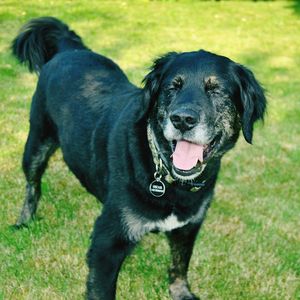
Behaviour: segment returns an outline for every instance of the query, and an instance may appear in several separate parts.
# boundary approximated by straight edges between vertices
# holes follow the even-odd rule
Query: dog
[[[202,50],[182,53],[171,52],[156,59],[143,81],[142,89],[130,83],[123,71],[111,60],[88,49],[79,36],[60,20],[50,17],[43,17],[28,21],[12,43],[13,54],[32,71],[40,75],[32,101],[30,116],[30,129],[23,156],[23,168],[27,182],[25,202],[16,224],[20,228],[34,218],[41,194],[41,179],[51,155],[60,147],[66,164],[87,190],[103,203],[102,214],[96,219],[87,256],[88,271],[86,299],[115,300],[117,279],[122,263],[145,234],[152,232],[165,232],[169,242],[172,258],[169,274],[169,289],[172,300],[191,300],[199,299],[190,289],[187,277],[188,268],[196,237],[211,202],[223,155],[235,145],[241,132],[248,143],[252,142],[253,126],[256,121],[263,120],[267,103],[264,90],[249,69],[225,57]]]

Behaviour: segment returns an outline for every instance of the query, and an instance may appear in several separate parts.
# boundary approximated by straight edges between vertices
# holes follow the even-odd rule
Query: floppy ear
[[[175,52],[170,52],[159,58],[154,61],[149,73],[145,77],[142,82],[144,85],[143,102],[142,115],[146,114],[152,106],[156,100],[160,87],[162,79],[165,73],[170,65],[178,54]]]
[[[263,120],[267,102],[264,94],[264,90],[255,78],[253,73],[250,70],[243,66],[235,63],[234,70],[234,77],[238,87],[237,97],[239,98],[237,104],[239,109],[241,113],[242,129],[243,134],[246,141],[251,144],[252,142],[253,130],[253,126],[256,120]]]

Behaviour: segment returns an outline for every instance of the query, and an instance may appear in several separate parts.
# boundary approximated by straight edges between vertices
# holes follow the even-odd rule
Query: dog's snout
[[[182,109],[174,111],[170,115],[170,119],[175,128],[183,132],[184,131],[190,130],[196,126],[196,125],[199,121],[199,114],[198,114],[194,111],[190,109]]]

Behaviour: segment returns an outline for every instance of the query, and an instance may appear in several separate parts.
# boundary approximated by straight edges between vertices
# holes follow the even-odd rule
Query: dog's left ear
[[[142,114],[145,115],[149,110],[152,106],[156,100],[158,96],[162,80],[164,75],[175,58],[178,54],[175,52],[170,52],[159,58],[154,61],[149,73],[145,77],[142,82],[144,84],[143,103]]]
[[[234,79],[238,86],[237,96],[238,100],[237,106],[241,114],[242,130],[245,139],[248,143],[252,144],[253,130],[253,126],[256,120],[263,120],[266,109],[266,104],[267,104],[265,95],[264,90],[258,82],[251,71],[245,67],[238,64],[234,64]]]

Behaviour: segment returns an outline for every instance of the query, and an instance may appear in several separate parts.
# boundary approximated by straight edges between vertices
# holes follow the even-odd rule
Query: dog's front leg
[[[117,277],[123,261],[133,248],[135,244],[127,240],[122,232],[122,227],[120,223],[120,218],[115,214],[113,215],[111,211],[109,214],[103,213],[96,221],[92,238],[92,243],[87,257],[89,270],[87,285],[87,300],[115,300]]]
[[[170,290],[170,294],[173,300],[199,300],[190,290],[187,278],[188,267],[192,253],[195,240],[201,224],[189,224],[185,226],[167,233],[168,238],[171,251],[172,263],[169,272]]]

